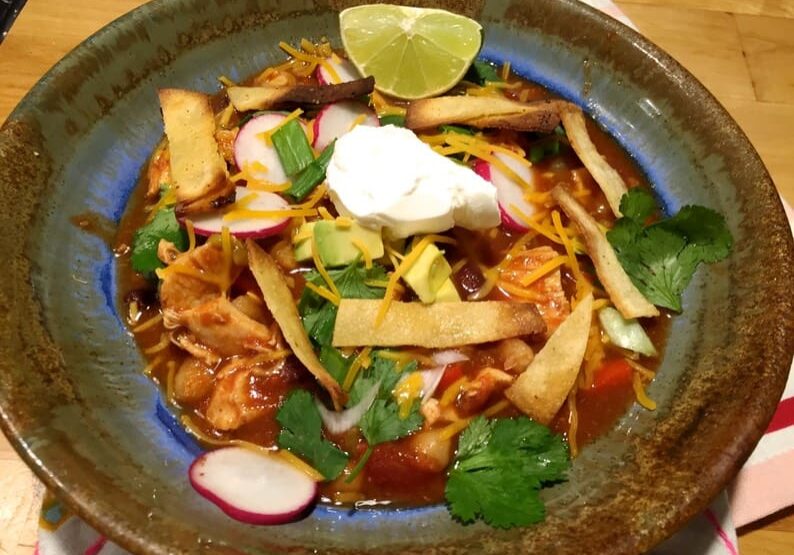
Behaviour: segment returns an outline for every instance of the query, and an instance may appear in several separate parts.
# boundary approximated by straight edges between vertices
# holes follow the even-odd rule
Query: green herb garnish
[[[681,312],[681,294],[690,282],[699,264],[717,262],[727,257],[732,247],[733,241],[723,216],[713,210],[700,206],[685,206],[674,216],[646,226],[644,222],[656,212],[656,200],[647,192],[638,188],[633,188],[621,198],[620,210],[623,215],[606,235],[615,250],[621,264],[633,282],[648,300],[656,305]]]
[[[454,133],[472,136],[475,134],[471,128],[462,126],[454,125],[440,125],[439,130],[443,133]]]
[[[301,201],[310,193],[325,179],[327,168],[334,151],[335,141],[325,148],[320,155],[307,166],[295,179],[286,193],[291,196],[297,201]]]
[[[297,175],[314,161],[314,155],[302,126],[297,119],[293,119],[284,125],[272,135],[272,141],[285,172],[288,176],[292,177]]]
[[[526,418],[487,420],[481,416],[474,419],[460,437],[458,451],[445,488],[445,493],[451,515],[465,524],[480,518],[493,527],[506,528],[528,525],[542,521],[545,516],[545,508],[538,491],[545,485],[563,480],[569,465],[568,453],[563,439],[551,433],[549,429]]]
[[[282,428],[277,441],[279,446],[288,450],[304,458],[328,480],[336,478],[346,466],[349,456],[333,444],[322,437],[322,420],[312,395],[307,390],[295,390],[289,395],[280,408],[276,418]]]
[[[148,277],[152,276],[155,270],[164,266],[157,256],[158,245],[162,239],[172,242],[179,250],[184,251],[188,246],[188,238],[175,216],[174,207],[159,210],[151,221],[140,228],[135,232],[132,243],[131,263],[134,270]]]
[[[309,335],[318,346],[330,345],[336,316],[336,306],[305,287],[298,304],[298,308],[301,315],[304,327]],[[387,280],[385,268],[377,264],[373,264],[373,268],[366,270],[361,263],[356,262],[340,270],[330,270],[329,275],[336,285],[342,298],[378,299],[384,297],[385,289],[367,286],[364,280]],[[304,275],[306,280],[316,285],[324,285],[324,280],[317,271],[311,271]]]
[[[465,76],[464,79],[484,86],[487,82],[501,82],[502,80],[498,74],[495,66],[488,61],[475,60],[472,64]]]
[[[380,384],[375,401],[358,423],[362,433],[369,445],[347,479],[349,483],[361,472],[372,454],[376,445],[402,438],[419,429],[422,425],[424,420],[419,411],[420,402],[415,400],[407,417],[400,418],[399,407],[393,397],[392,392],[402,376],[417,369],[415,360],[399,369],[394,361],[382,358],[375,354],[371,366],[356,379],[350,392],[349,405],[357,404],[366,392],[376,384]]]
[[[392,125],[400,127],[405,127],[405,116],[394,114],[392,115],[386,115],[379,117],[379,121],[381,126]]]

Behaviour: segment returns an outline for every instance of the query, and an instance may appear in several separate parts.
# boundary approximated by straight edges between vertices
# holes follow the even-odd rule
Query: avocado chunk
[[[460,302],[461,299],[455,286],[451,278],[447,278],[437,292],[435,302]]]
[[[384,248],[380,233],[381,232],[365,228],[354,222],[348,226],[339,226],[335,221],[327,220],[314,222],[313,233],[319,255],[323,264],[329,267],[345,266],[362,257],[362,251],[356,244],[363,245],[372,260],[380,258],[384,255]]]
[[[421,301],[427,304],[435,302],[439,290],[451,274],[451,268],[444,255],[435,245],[429,244],[422,252],[417,260],[403,276],[404,281],[415,291]]]
[[[308,222],[303,224],[299,227],[296,235],[304,238],[294,245],[294,254],[297,261],[302,262],[312,259],[312,243],[311,239],[314,227],[316,222]]]

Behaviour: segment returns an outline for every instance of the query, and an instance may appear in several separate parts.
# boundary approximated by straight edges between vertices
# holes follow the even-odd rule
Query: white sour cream
[[[327,171],[327,178],[330,196],[339,214],[356,219],[362,225],[372,228],[384,228],[391,237],[400,238],[422,233],[435,233],[447,230],[457,225],[469,229],[484,229],[499,226],[500,220],[495,187],[464,166],[456,163],[435,152],[408,129],[390,125],[382,127],[357,126],[337,140]]]

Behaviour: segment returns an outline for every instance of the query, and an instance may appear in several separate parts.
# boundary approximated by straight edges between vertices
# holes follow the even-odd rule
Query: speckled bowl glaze
[[[144,362],[118,315],[114,256],[107,244],[145,161],[162,132],[155,90],[165,86],[217,92],[217,74],[239,78],[283,58],[276,42],[325,35],[338,43],[336,11],[353,2],[313,0],[157,0],[114,22],[74,50],[38,83],[0,129],[0,422],[6,434],[37,475],[84,518],[121,545],[140,553],[411,553],[636,553],[650,549],[698,513],[735,473],[761,435],[782,389],[794,348],[792,293],[794,250],[779,198],[763,165],[742,132],[708,92],[665,53],[629,29],[572,0],[412,2],[448,8],[479,19],[485,27],[484,57],[510,62],[517,72],[582,105],[636,157],[669,211],[688,203],[702,203],[724,213],[737,244],[730,259],[700,271],[686,293],[684,314],[675,320],[662,367],[649,392],[660,403],[657,412],[631,410],[608,435],[586,449],[576,461],[568,482],[545,491],[549,518],[536,527],[506,531],[452,523],[444,508],[345,511],[322,506],[302,522],[275,527],[254,527],[232,521],[190,489],[185,473],[192,456],[156,417],[158,390],[140,373]],[[91,210],[107,221],[89,233],[75,228],[69,219]]]

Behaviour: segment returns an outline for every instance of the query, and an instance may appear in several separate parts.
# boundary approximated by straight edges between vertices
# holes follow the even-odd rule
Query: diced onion
[[[434,362],[439,365],[444,366],[455,363],[469,360],[469,357],[455,350],[444,350],[434,353],[432,356]]]
[[[377,395],[380,385],[380,381],[372,386],[370,388],[356,405],[340,412],[335,412],[327,409],[319,400],[315,399],[315,402],[319,410],[325,428],[332,434],[339,434],[345,432],[358,424],[363,416],[373,403]]]
[[[432,397],[443,376],[446,365],[444,365],[420,371],[423,383],[422,392],[422,404],[423,404]]]

